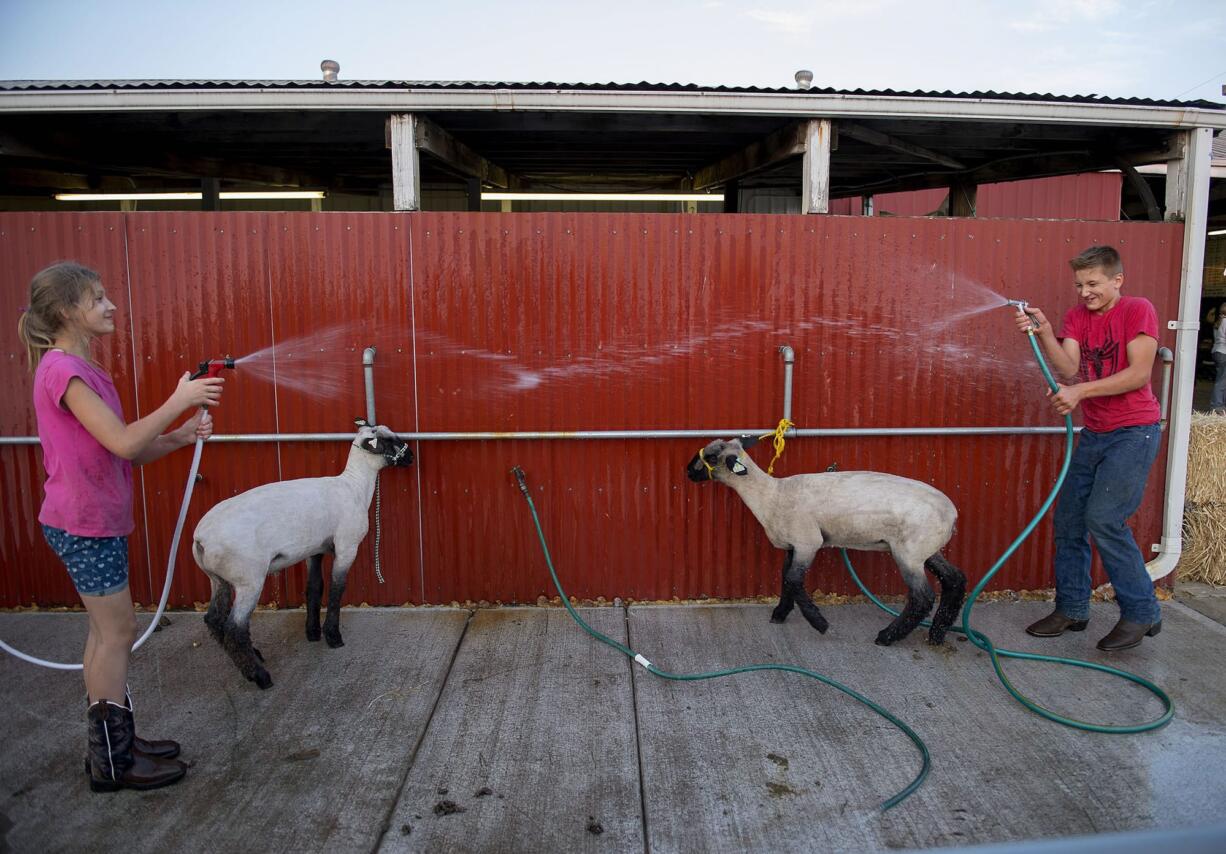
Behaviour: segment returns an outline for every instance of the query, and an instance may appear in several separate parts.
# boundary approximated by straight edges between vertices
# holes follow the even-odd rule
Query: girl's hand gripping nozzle
[[[195,380],[203,377],[214,378],[218,377],[223,369],[235,369],[236,365],[234,359],[230,357],[225,357],[220,359],[206,360],[200,362],[196,371],[190,375],[189,380]],[[201,411],[207,410],[207,405],[201,405]]]

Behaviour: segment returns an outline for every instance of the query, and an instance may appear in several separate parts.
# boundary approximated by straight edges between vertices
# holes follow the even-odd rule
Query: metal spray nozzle
[[[1024,300],[1007,299],[1004,307],[1015,307],[1020,314],[1028,315],[1034,328],[1038,328],[1040,324],[1037,319],[1026,311],[1028,307],[1028,302]]]
[[[222,369],[236,369],[234,358],[226,357],[221,359],[205,360],[199,363],[197,371],[190,376],[191,381],[203,377],[217,377]]]

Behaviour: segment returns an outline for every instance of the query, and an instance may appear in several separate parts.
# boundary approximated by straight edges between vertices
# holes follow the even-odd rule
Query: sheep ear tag
[[[747,467],[741,462],[739,458],[735,458],[728,466],[732,473],[739,476],[743,476],[747,475],[748,471]]]

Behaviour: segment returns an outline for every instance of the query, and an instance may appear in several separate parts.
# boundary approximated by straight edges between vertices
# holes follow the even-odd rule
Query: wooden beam
[[[802,173],[802,191],[801,214],[825,214],[829,212],[832,138],[833,127],[830,119],[811,119],[804,124],[804,149]]]
[[[511,188],[511,179],[506,170],[492,163],[474,151],[437,125],[423,116],[415,116],[415,138],[417,149],[428,153],[451,166],[462,174],[476,178],[485,183],[503,189]]]
[[[421,172],[415,130],[417,117],[410,113],[392,114],[388,120],[389,143],[392,155],[393,189],[393,208],[397,211],[416,211],[421,209]]]
[[[805,151],[805,130],[808,124],[801,122],[783,128],[712,165],[698,169],[693,180],[694,189],[700,191],[713,187],[796,156]]]
[[[0,166],[0,193],[5,188],[17,188],[46,189],[58,191],[88,191],[92,188],[86,175],[78,173],[66,173],[49,170],[37,169],[7,168]]]
[[[966,168],[965,164],[953,158],[920,146],[908,142],[868,127],[849,122],[839,121],[838,126],[839,133],[869,144],[913,155],[922,159],[929,160],[954,169],[962,170]]]
[[[155,176],[193,179],[210,178],[286,187],[326,188],[335,185],[334,180],[300,171],[247,162],[180,155],[170,151],[155,151],[132,148],[117,150],[94,147],[89,149],[64,146],[31,145],[8,134],[0,133],[0,157],[9,156],[38,161],[43,168],[62,167],[65,172],[89,173],[94,172],[142,173]]]

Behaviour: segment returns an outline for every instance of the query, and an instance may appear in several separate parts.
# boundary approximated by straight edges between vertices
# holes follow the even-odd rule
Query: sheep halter
[[[760,438],[773,435],[773,445],[775,450],[775,454],[767,470],[767,475],[773,475],[773,466],[783,453],[785,442],[785,435],[788,429],[794,426],[794,422],[786,418],[782,418],[776,428],[773,434],[766,434]]]

